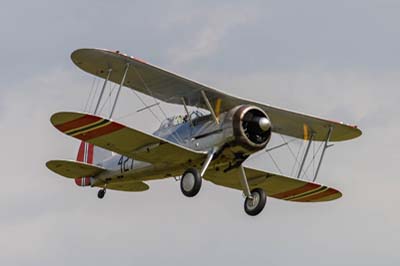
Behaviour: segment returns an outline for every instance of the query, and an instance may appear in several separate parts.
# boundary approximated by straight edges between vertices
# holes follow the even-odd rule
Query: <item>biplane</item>
[[[49,169],[62,176],[74,179],[76,184],[80,186],[99,187],[98,198],[104,198],[107,189],[122,191],[144,191],[149,189],[148,181],[173,177],[180,181],[181,192],[188,197],[194,197],[199,193],[204,179],[218,185],[242,191],[244,196],[244,210],[248,215],[255,216],[263,210],[268,197],[297,202],[316,202],[329,201],[339,198],[342,194],[336,189],[315,183],[325,152],[330,142],[350,140],[359,136],[363,133],[355,126],[287,110],[233,96],[213,88],[188,79],[119,52],[99,49],[78,49],[72,53],[71,59],[79,68],[104,80],[94,113],[74,112],[58,112],[51,116],[51,123],[60,131],[81,141],[76,161],[64,160],[52,160],[45,163]],[[152,135],[111,120],[122,86],[154,98],[155,103],[144,108],[152,109],[162,102],[182,106],[182,114],[167,118]],[[308,141],[307,148],[301,161],[298,176],[289,176],[247,167],[243,164],[253,153],[265,149],[271,138],[272,133],[282,134],[290,137]],[[312,141],[324,144],[313,181],[299,178]],[[109,117],[103,117],[96,114],[107,83],[117,84],[118,90]]]

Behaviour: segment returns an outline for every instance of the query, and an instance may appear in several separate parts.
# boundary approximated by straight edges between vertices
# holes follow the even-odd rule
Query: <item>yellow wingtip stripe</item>
[[[309,133],[308,126],[305,124],[303,124],[303,132],[304,140],[308,140],[309,138]]]
[[[221,107],[222,100],[219,98],[216,100],[215,109],[215,114],[217,118],[219,118]]]
[[[92,123],[84,125],[80,127],[71,129],[67,131],[63,132],[68,135],[69,135],[73,132],[78,131],[82,129],[90,127],[94,125],[102,123],[105,120],[103,119],[96,121]]]
[[[314,195],[314,194],[322,192],[329,188],[327,187],[321,186],[314,189],[310,190],[309,190],[300,194],[294,195],[284,198],[284,200],[288,200],[292,201],[300,199],[304,197],[306,197]]]

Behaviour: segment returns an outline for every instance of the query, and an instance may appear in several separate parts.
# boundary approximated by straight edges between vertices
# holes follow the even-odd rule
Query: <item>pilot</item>
[[[178,115],[175,119],[175,121],[177,125],[183,123],[184,120],[183,119],[182,115]]]

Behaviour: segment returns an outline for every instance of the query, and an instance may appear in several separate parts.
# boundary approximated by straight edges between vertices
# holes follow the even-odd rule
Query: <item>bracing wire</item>
[[[151,97],[153,98],[154,102],[158,107],[165,118],[166,119],[168,118],[166,114],[162,108],[161,105],[159,105],[157,101],[149,87],[147,85],[145,81],[140,73],[134,65],[133,68],[135,71],[137,75],[143,84],[145,88],[148,92]],[[173,136],[178,143],[183,142],[183,141],[180,135],[176,131],[172,132],[170,130],[168,129],[170,133],[172,133],[171,136]],[[149,107],[143,102],[145,101],[142,101],[146,108],[147,107]],[[151,108],[148,109],[151,110]],[[161,122],[160,120],[159,122]]]
[[[99,113],[103,113],[102,112],[105,106],[109,103],[110,103],[112,94],[114,91],[116,87],[116,84],[109,84],[108,88],[109,90],[108,96],[107,97],[104,101],[102,106],[101,107],[99,111]]]
[[[292,149],[289,144],[289,141],[287,146],[289,150],[295,161],[292,167],[290,174],[292,176],[294,171],[297,165],[297,167],[299,167],[300,163],[298,159],[301,149],[303,146],[303,142],[301,146],[299,146],[297,153],[297,155],[295,155]],[[281,135],[283,134],[279,134],[283,141],[286,142],[287,142],[285,138]]]
[[[282,173],[282,172],[277,163],[273,157],[270,153],[271,152],[267,152],[267,153],[270,157],[275,166],[279,172],[281,175]]]
[[[87,109],[88,107],[89,102],[91,99],[94,88],[94,85],[96,80],[96,76],[94,76],[91,84],[90,92],[87,99],[84,109],[84,112],[88,112],[89,110]]]
[[[140,101],[146,108],[147,106],[147,104],[145,102],[135,90],[136,89],[133,89],[131,90]],[[148,108],[148,109],[156,119],[157,120],[161,123],[161,121],[155,113],[151,108]]]
[[[315,148],[315,141],[313,144],[313,155],[312,159],[313,165],[312,163],[313,169],[313,171],[311,172],[315,173],[315,155],[316,157]]]
[[[297,164],[293,165],[294,166],[296,167],[292,170],[295,171],[296,171],[296,172],[300,170],[300,165],[301,165],[299,161],[297,159],[301,156],[299,155],[303,152],[304,148],[303,149],[304,145],[304,141],[302,141],[300,147],[299,145],[299,149],[297,151],[296,160]]]
[[[147,84],[140,73],[135,66],[133,67],[138,77],[139,77],[143,84],[146,89],[150,95],[153,99],[156,104],[157,104],[157,101],[155,97],[154,97],[152,92],[147,85]],[[158,106],[160,110],[163,114],[166,119],[167,117],[167,115],[166,114],[160,105],[158,105]]]
[[[95,85],[95,89],[91,100],[90,103],[89,108],[88,106],[88,110],[89,112],[92,108],[94,101],[95,97],[96,99],[96,93],[97,95],[98,88],[100,81],[100,79],[96,79]]]
[[[322,147],[324,143],[322,141],[318,148],[316,152],[314,153],[313,151],[313,158],[311,162],[309,162],[305,169],[305,172],[308,172],[309,167],[310,169],[311,164],[313,164],[314,160],[316,154],[318,154]]]

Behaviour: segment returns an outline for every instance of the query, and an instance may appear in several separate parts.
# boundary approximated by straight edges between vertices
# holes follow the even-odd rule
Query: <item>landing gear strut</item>
[[[185,171],[181,178],[180,186],[183,194],[188,197],[193,197],[198,194],[200,190],[202,182],[202,179],[216,152],[216,148],[213,148],[208,154],[206,159],[203,164],[200,174],[197,169],[193,168],[189,168],[189,169]]]
[[[243,192],[246,197],[244,204],[244,209],[247,214],[251,216],[255,216],[259,214],[264,208],[266,203],[266,195],[264,191],[260,188],[256,188],[251,191],[250,190],[247,180],[246,174],[244,169],[242,165],[240,167],[240,180],[243,190]]]
[[[106,193],[106,188],[101,189],[99,190],[97,195],[99,199],[105,198],[104,197]]]

